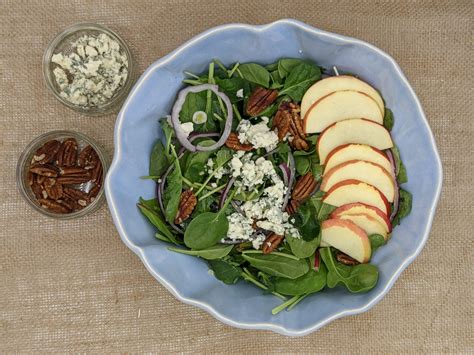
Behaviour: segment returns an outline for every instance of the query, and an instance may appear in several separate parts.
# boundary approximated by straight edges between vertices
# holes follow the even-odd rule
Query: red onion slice
[[[235,177],[232,177],[228,182],[221,195],[219,202],[219,209],[222,209],[227,198],[230,190],[236,180]]]
[[[223,93],[218,91],[218,86],[210,84],[203,84],[196,86],[189,86],[179,92],[178,97],[172,109],[171,121],[178,140],[184,148],[192,152],[201,151],[211,151],[215,150],[223,145],[231,132],[233,116],[232,106],[229,98]],[[205,90],[210,90],[220,97],[226,106],[227,114],[224,130],[219,140],[214,145],[203,147],[193,145],[188,138],[182,128],[179,119],[179,115],[188,93],[197,93]]]
[[[220,135],[220,133],[216,132],[210,132],[204,133],[194,132],[190,134],[189,138],[188,138],[191,143],[195,140],[200,138],[204,138],[219,137]],[[186,149],[183,147],[180,148],[179,153],[179,154],[181,158]]]
[[[293,186],[294,181],[296,172],[295,171],[295,161],[293,156],[291,152],[289,152],[288,155],[288,164],[287,169],[288,167],[289,173],[287,179],[288,180],[287,189],[283,203],[282,207],[282,211],[285,211],[291,195],[291,191]],[[285,176],[285,171],[284,174]]]
[[[393,221],[397,214],[399,209],[399,198],[400,196],[399,191],[399,187],[398,183],[395,178],[395,192],[394,197],[393,208],[390,217],[390,221]]]
[[[392,167],[392,172],[391,172],[394,179],[396,180],[396,177],[398,173],[396,166],[394,157],[393,153],[391,149],[388,149],[384,152],[386,152],[387,158],[388,158],[390,163]]]
[[[320,255],[319,250],[317,250],[315,252],[315,256],[314,265],[313,267],[314,271],[318,272],[320,267]]]

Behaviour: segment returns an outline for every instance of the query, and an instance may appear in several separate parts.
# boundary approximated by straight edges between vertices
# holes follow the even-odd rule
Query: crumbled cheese
[[[185,123],[181,123],[181,127],[187,138],[189,135],[189,134],[193,132],[194,128],[193,123],[191,122],[187,122]]]
[[[214,162],[213,159],[209,158],[207,162],[207,166],[210,168],[212,168],[214,166]]]
[[[263,234],[260,233],[256,235],[252,242],[252,245],[254,249],[259,249],[263,243],[266,238],[267,237]]]
[[[256,148],[264,148],[268,151],[275,149],[278,143],[278,137],[276,133],[271,130],[268,126],[269,121],[268,117],[262,117],[262,121],[256,124],[251,124],[250,120],[242,120],[237,128],[238,135],[239,141],[243,144],[250,143]]]
[[[229,224],[229,226],[227,234],[227,238],[233,240],[249,240],[251,236],[254,232],[252,225],[254,220],[248,218],[237,212],[235,212],[227,217]]]
[[[244,96],[243,91],[243,89],[239,89],[236,93],[236,97],[241,98],[245,97]]]
[[[54,54],[51,59],[53,63],[59,65],[53,71],[57,83],[61,91],[60,95],[68,101],[76,105],[90,107],[97,106],[105,103],[116,94],[119,89],[124,85],[128,75],[128,60],[123,50],[118,43],[106,34],[101,33],[97,37],[85,35],[76,40],[71,46],[77,51],[66,55],[59,53]]]

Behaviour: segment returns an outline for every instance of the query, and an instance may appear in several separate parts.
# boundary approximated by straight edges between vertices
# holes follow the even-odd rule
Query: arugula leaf
[[[290,296],[303,295],[317,292],[321,290],[326,286],[327,270],[325,266],[321,265],[318,271],[316,271],[312,268],[304,275],[300,277],[295,279],[281,278],[280,277],[273,280],[274,290],[279,293]]]
[[[383,236],[379,234],[372,234],[368,236],[371,246],[371,250],[372,254],[380,247],[386,244],[386,242]]]
[[[349,291],[354,293],[370,291],[376,285],[378,278],[378,270],[375,265],[367,264],[359,264],[354,266],[350,266],[341,264],[336,261],[332,252],[329,247],[319,249],[320,254],[324,263],[328,269],[327,280],[327,286],[332,289],[340,283],[344,284]]]
[[[385,111],[383,120],[383,124],[386,129],[390,131],[392,130],[394,123],[394,119],[393,114],[391,110],[387,108],[385,108]]]
[[[244,63],[246,64],[240,64],[238,70],[242,74],[242,78],[254,84],[267,88],[269,87],[270,73],[262,66],[258,64],[254,63]]]
[[[174,223],[174,219],[176,216],[178,210],[179,202],[182,190],[182,179],[180,166],[179,161],[176,156],[173,165],[175,166],[170,173],[167,178],[166,185],[163,196],[163,204],[165,205],[165,209],[164,214],[168,223]]]
[[[196,256],[207,260],[211,260],[220,259],[228,255],[232,249],[234,245],[217,245],[201,250],[189,250],[181,248],[169,247],[168,250],[188,255]]]
[[[212,260],[208,261],[209,267],[213,272],[215,277],[219,280],[227,284],[235,284],[241,277],[241,273],[242,273],[241,269],[233,265],[227,261],[220,259]]]
[[[301,101],[304,94],[311,85],[315,82],[321,78],[321,73],[320,68],[310,64],[303,62],[295,66],[288,75],[283,88],[279,93],[279,95],[287,95],[291,97],[294,101]]]
[[[165,148],[160,139],[155,144],[153,148],[150,156],[149,171],[149,175],[154,176],[161,176],[166,170],[169,166],[169,162],[166,154],[165,153]]]
[[[399,209],[397,214],[392,222],[392,226],[395,226],[401,223],[399,222],[410,213],[412,208],[412,197],[411,193],[401,188],[400,187],[399,194],[400,194],[399,201]]]
[[[308,261],[304,259],[296,260],[285,256],[273,254],[267,254],[245,253],[245,252],[241,254],[245,260],[249,262],[251,266],[270,275],[274,276],[283,277],[291,279],[295,279],[305,274],[309,269]]]

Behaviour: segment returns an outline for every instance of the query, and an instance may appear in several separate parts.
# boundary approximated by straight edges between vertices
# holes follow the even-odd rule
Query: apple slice
[[[323,79],[317,82],[307,90],[303,97],[301,105],[301,117],[304,117],[311,106],[323,97],[333,92],[346,90],[357,91],[368,95],[376,102],[382,115],[384,114],[384,103],[382,98],[378,92],[372,86],[361,80],[352,76],[345,75],[341,75]]]
[[[378,234],[383,236],[385,240],[387,240],[388,234],[384,226],[380,223],[374,218],[366,214],[362,213],[361,214],[345,215],[341,215],[338,219],[348,220],[352,222],[364,230],[368,236],[374,234]]]
[[[390,221],[386,214],[379,209],[373,206],[367,205],[359,202],[357,203],[352,203],[341,206],[337,208],[331,213],[330,218],[339,218],[344,215],[361,214],[365,214],[370,216],[375,219],[381,224],[383,225],[387,233],[390,233],[392,229],[392,226]]]
[[[335,122],[362,117],[383,125],[383,117],[375,101],[367,94],[356,91],[336,91],[325,96],[314,103],[306,113],[304,117],[304,129],[307,134],[315,133],[319,133]]]
[[[363,160],[375,163],[381,166],[386,170],[390,172],[392,171],[392,167],[388,158],[385,153],[380,150],[375,148],[368,145],[360,144],[345,144],[334,149],[326,158],[325,173],[337,165],[338,165],[351,160]]]
[[[390,214],[390,205],[386,198],[378,189],[373,186],[358,180],[345,180],[336,184],[329,189],[323,197],[322,202],[338,207],[347,204],[359,202],[378,208],[387,216]]]
[[[393,202],[395,194],[395,183],[391,174],[382,167],[380,165],[362,160],[352,160],[336,166],[324,174],[320,189],[323,191],[327,191],[336,184],[342,181],[352,179],[358,180],[369,184],[381,191],[389,202]]]
[[[354,223],[348,220],[338,219],[329,219],[322,222],[321,229],[322,232],[321,241],[341,251],[361,263],[366,263],[370,260],[371,254],[371,244],[365,231]]]
[[[318,140],[317,146],[321,163],[325,165],[328,154],[336,148],[349,143],[364,144],[370,145],[380,150],[387,149],[393,147],[393,142],[389,132],[385,128],[384,126],[369,120],[358,118],[336,122],[325,129],[321,134]]]

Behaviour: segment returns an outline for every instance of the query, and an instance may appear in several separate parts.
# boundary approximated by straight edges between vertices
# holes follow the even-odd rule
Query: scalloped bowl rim
[[[318,29],[293,19],[282,19],[265,25],[254,25],[235,23],[214,27],[201,33],[189,40],[167,55],[154,62],[142,75],[132,90],[117,117],[114,134],[114,143],[115,149],[113,161],[106,178],[105,189],[108,204],[113,220],[122,240],[134,253],[138,255],[148,271],[170,292],[178,299],[187,304],[196,306],[204,310],[220,321],[234,327],[246,329],[270,330],[287,336],[303,336],[315,331],[332,321],[345,316],[354,315],[368,311],[383,298],[406,267],[411,264],[423,248],[428,238],[442,186],[442,165],[433,135],[420,103],[414,91],[396,61],[388,54],[376,47],[364,41]],[[355,308],[349,308],[336,313],[331,316],[315,322],[312,326],[299,330],[288,329],[283,326],[265,322],[247,323],[236,321],[225,316],[216,311],[212,305],[199,300],[183,296],[173,284],[162,277],[147,261],[144,254],[145,249],[134,244],[128,237],[118,216],[116,204],[111,189],[111,178],[114,174],[121,157],[121,149],[120,132],[126,110],[142,84],[152,72],[161,66],[171,61],[185,49],[219,31],[239,28],[256,32],[260,32],[281,24],[289,24],[297,27],[301,30],[318,36],[367,47],[388,60],[405,85],[416,104],[416,109],[426,127],[431,145],[436,158],[436,167],[439,178],[437,183],[434,201],[430,209],[422,240],[414,252],[406,257],[404,261],[388,281],[383,289],[363,306]]]

